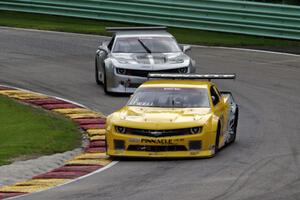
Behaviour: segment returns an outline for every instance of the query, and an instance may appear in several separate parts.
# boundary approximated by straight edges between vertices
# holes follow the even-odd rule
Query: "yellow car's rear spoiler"
[[[149,73],[148,75],[148,79],[206,79],[210,81],[212,79],[234,79],[236,78],[236,74],[186,74],[164,73]]]

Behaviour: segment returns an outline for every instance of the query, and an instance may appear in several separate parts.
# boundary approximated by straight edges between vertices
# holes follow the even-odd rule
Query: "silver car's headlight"
[[[168,62],[171,64],[183,63],[184,61],[184,57],[183,56],[180,56],[176,57],[168,58]]]
[[[116,68],[116,70],[117,74],[126,75],[126,69],[120,68]]]
[[[117,58],[119,59],[115,59],[120,63],[123,64],[128,64],[129,63],[127,59],[121,58]]]
[[[136,64],[136,61],[135,61],[131,59],[120,58],[116,58],[117,62],[119,62],[121,64]]]

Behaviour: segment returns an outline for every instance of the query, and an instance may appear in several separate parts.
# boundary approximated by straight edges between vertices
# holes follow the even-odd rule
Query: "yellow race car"
[[[106,134],[107,154],[111,156],[124,157],[213,157],[224,145],[235,142],[238,120],[238,107],[233,98],[230,92],[219,92],[215,84],[211,82],[211,79],[235,79],[235,74],[208,74],[204,75],[198,74],[149,74],[149,78],[154,80],[147,81],[139,87],[129,100],[126,106],[108,116],[106,128]]]

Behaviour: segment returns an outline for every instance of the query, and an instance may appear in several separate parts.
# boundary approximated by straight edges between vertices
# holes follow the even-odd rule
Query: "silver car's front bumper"
[[[119,74],[117,73],[115,68],[111,68],[111,72],[110,70],[108,74],[107,72],[107,89],[109,92],[120,93],[132,93],[143,83],[148,80],[147,77],[136,76],[132,76]],[[193,73],[195,72],[195,68],[192,66],[187,66],[188,68],[188,73]],[[164,71],[160,72],[163,73],[163,72]]]
[[[115,75],[109,78],[107,76],[107,87],[108,91],[118,93],[133,93],[136,89],[140,85],[148,79],[144,77],[129,76],[123,75],[122,75],[115,73],[113,74]]]

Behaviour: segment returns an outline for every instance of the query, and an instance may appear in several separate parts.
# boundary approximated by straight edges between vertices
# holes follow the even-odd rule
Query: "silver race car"
[[[148,73],[158,72],[159,73],[195,73],[194,61],[184,53],[192,48],[189,46],[182,46],[178,45],[175,39],[171,34],[167,32],[165,27],[124,27],[122,28],[107,28],[106,30],[115,33],[110,41],[103,41],[96,52],[95,65],[95,76],[97,84],[103,84],[105,93],[113,92],[114,93],[133,93],[137,87],[147,80]]]

